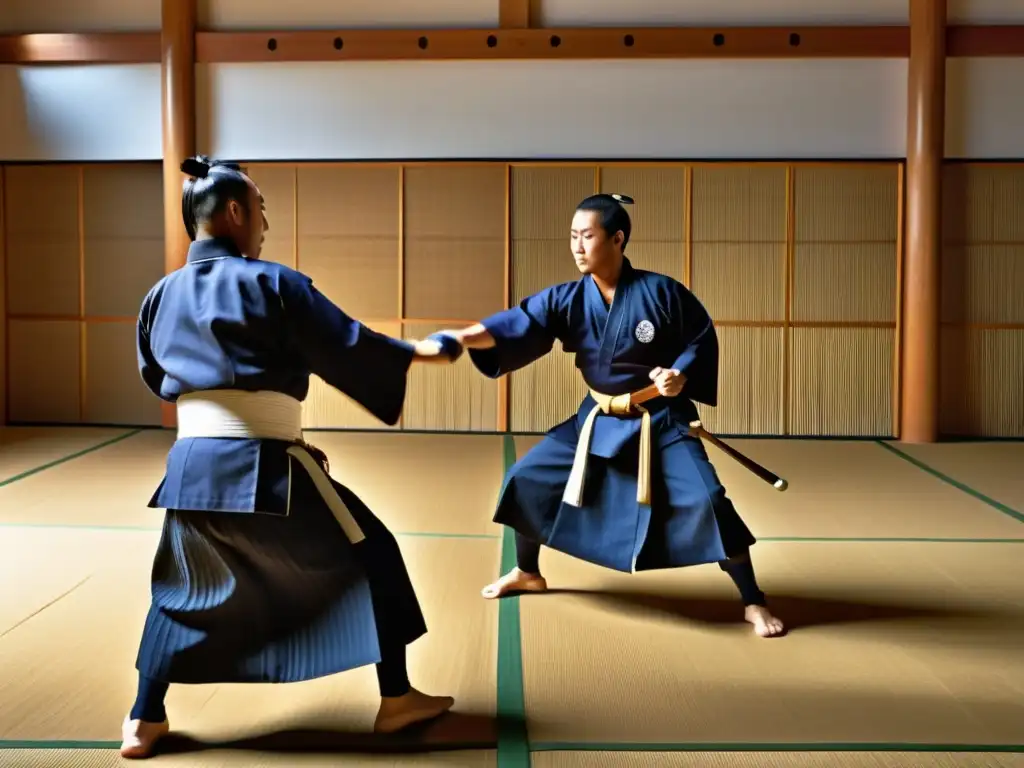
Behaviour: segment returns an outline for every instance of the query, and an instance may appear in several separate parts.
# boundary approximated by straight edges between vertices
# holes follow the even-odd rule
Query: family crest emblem
[[[649,343],[654,339],[655,331],[653,324],[647,320],[643,320],[636,325],[635,334],[636,339],[642,343]]]

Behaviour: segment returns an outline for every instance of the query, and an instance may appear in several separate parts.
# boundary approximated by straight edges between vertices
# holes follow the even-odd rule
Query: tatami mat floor
[[[791,490],[780,495],[710,447],[717,470],[760,542],[753,552],[761,584],[794,632],[782,641],[752,637],[728,579],[714,566],[627,577],[545,551],[541,561],[554,593],[492,603],[479,598],[479,589],[510,563],[510,542],[489,520],[505,467],[538,440],[533,437],[313,432],[306,437],[329,453],[333,475],[353,488],[398,535],[432,631],[410,649],[410,670],[417,685],[457,696],[457,712],[394,745],[367,736],[376,697],[372,668],[293,686],[174,686],[167,700],[173,727],[182,734],[154,764],[203,768],[348,765],[585,768],[592,766],[762,766],[775,768],[1024,765],[1024,485],[1012,479],[1024,456],[1019,442],[910,446],[862,441],[733,440],[733,444],[789,479]],[[162,513],[146,508],[173,436],[161,430],[6,428],[0,436],[0,766],[99,768],[121,764],[116,752],[120,721],[135,692],[134,656],[148,597],[149,568]]]

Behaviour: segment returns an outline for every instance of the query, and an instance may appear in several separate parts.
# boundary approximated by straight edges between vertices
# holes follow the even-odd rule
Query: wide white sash
[[[302,403],[287,395],[271,391],[211,390],[182,395],[177,403],[178,438],[216,437],[221,438],[274,439],[288,441],[302,440]]]
[[[178,438],[222,438],[278,440],[302,444],[302,402],[283,394],[269,391],[250,392],[238,390],[212,390],[183,395],[177,402]],[[297,461],[310,477],[320,495],[351,542],[358,543],[364,539],[365,535],[319,463],[299,444],[287,449],[290,459]],[[291,505],[291,461],[289,468],[288,513]]]

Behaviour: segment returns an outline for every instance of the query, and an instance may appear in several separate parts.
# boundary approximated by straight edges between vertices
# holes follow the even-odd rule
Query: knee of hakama
[[[507,474],[501,490],[493,522],[508,526],[530,538],[543,541],[550,530],[558,513],[574,457],[573,447],[547,437],[513,465]]]
[[[666,542],[665,551],[678,551],[677,559],[691,560],[693,564],[710,563],[744,550],[756,541],[740,517],[700,442],[688,438],[666,447],[661,453],[658,464],[663,508],[655,511],[657,526],[663,529]]]

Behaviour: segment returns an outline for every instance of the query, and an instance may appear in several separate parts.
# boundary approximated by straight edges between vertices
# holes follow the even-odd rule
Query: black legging
[[[745,606],[765,604],[765,596],[758,586],[750,557],[749,551],[719,562],[719,567],[731,577],[739,591]],[[526,573],[540,575],[539,556],[541,544],[516,532],[515,537],[517,568]]]
[[[382,661],[376,664],[376,670],[381,697],[398,697],[411,690],[407,672],[405,643],[385,644],[382,637],[381,651]],[[170,684],[139,675],[137,696],[128,719],[157,723],[163,722],[166,718],[165,697]]]

